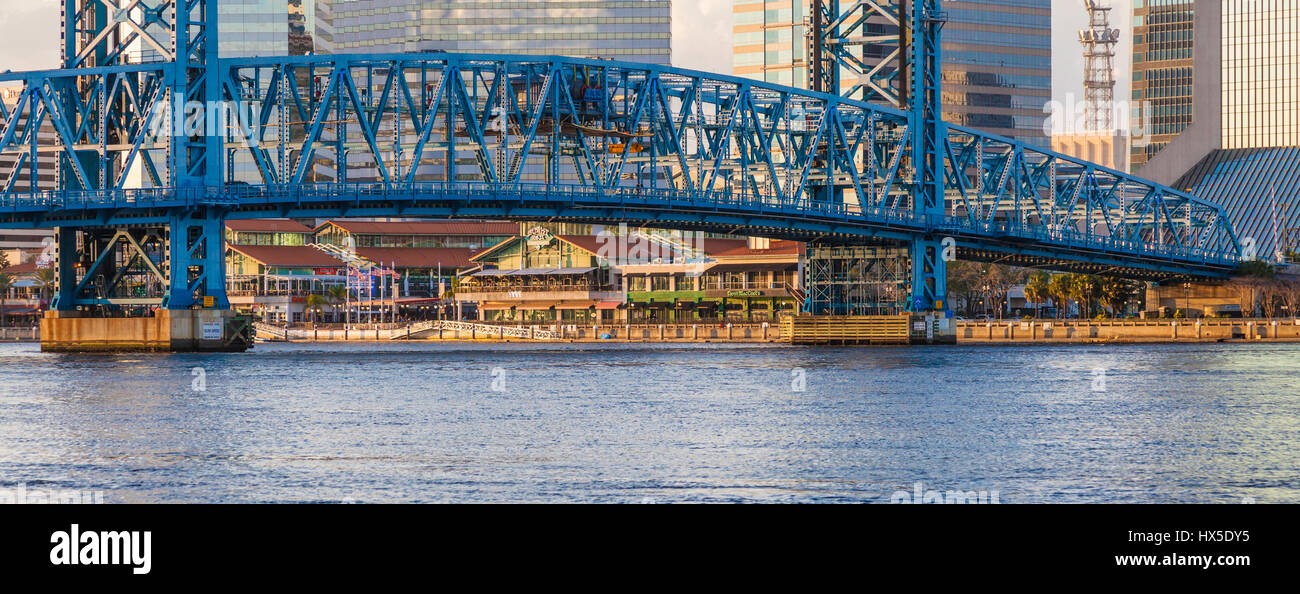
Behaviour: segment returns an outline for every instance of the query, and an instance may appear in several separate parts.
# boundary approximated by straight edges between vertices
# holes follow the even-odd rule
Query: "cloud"
[[[18,71],[56,68],[60,65],[59,52],[60,28],[59,20],[60,10],[60,0],[4,0],[3,17],[0,21],[0,70],[11,70]]]
[[[733,38],[732,0],[678,0],[673,3],[673,63],[677,66],[717,73],[731,74],[733,66],[732,36]]]

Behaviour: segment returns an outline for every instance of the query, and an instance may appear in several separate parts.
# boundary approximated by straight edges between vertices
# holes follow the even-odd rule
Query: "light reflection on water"
[[[103,490],[106,502],[301,502],[655,501],[879,502],[922,481],[926,489],[997,490],[1002,502],[1237,502],[1249,496],[1260,502],[1300,502],[1300,345],[1217,345],[803,349],[733,345],[385,345],[265,345],[241,355],[44,355],[33,345],[0,345],[0,487]],[[806,369],[806,392],[791,391],[793,368]],[[207,392],[192,391],[195,367],[206,369]],[[1105,369],[1105,392],[1093,391],[1096,368]],[[505,391],[492,391],[493,377],[502,377]]]

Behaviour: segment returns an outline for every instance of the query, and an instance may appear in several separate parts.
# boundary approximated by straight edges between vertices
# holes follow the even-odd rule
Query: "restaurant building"
[[[631,323],[689,323],[694,321],[717,320],[754,322],[775,321],[782,315],[792,315],[800,311],[801,299],[799,264],[805,244],[788,241],[771,241],[759,238],[739,239],[708,239],[701,241],[705,259],[697,262],[630,264],[619,267],[628,301],[627,320]]]
[[[289,220],[230,221],[227,226],[227,289],[233,308],[271,323],[303,323],[315,318],[366,321],[420,319],[450,315],[450,297],[459,273],[475,265],[470,259],[481,244],[503,228],[499,223],[461,222],[420,222],[328,221],[314,228]],[[310,295],[321,295],[327,306],[309,304]],[[513,224],[503,227],[509,231],[515,230]]]
[[[619,310],[626,304],[612,265],[615,259],[603,254],[610,253],[599,237],[554,235],[544,228],[538,228],[524,236],[513,236],[471,258],[481,268],[461,278],[456,298],[475,305],[480,320],[494,322],[540,323],[564,322],[578,324],[615,323],[620,317]]]
[[[457,299],[475,304],[481,320],[492,322],[594,324],[659,323],[685,323],[716,320],[767,321],[799,309],[799,258],[804,245],[794,242],[702,237],[683,244],[646,235],[628,236],[555,235],[540,226],[523,236],[513,237],[473,257],[474,262],[484,267],[462,278]]]

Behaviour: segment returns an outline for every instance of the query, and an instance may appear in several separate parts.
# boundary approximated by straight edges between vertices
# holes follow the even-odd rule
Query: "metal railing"
[[[977,235],[987,238],[1011,237],[1031,240],[1065,249],[1086,249],[1187,264],[1230,266],[1241,261],[1236,254],[1190,246],[1107,236],[1067,229],[1050,229],[1043,225],[1007,220],[987,221],[952,215],[920,215],[909,208],[832,203],[785,196],[756,196],[728,191],[693,191],[669,188],[587,186],[563,184],[423,181],[402,183],[317,183],[250,185],[232,185],[210,188],[157,188],[90,191],[54,190],[10,194],[0,201],[0,210],[29,211],[73,210],[191,206],[209,203],[244,205],[378,200],[383,201],[412,201],[432,199],[451,199],[469,202],[525,201],[651,208],[670,208],[705,212],[725,208],[774,217],[792,215],[904,229]]]

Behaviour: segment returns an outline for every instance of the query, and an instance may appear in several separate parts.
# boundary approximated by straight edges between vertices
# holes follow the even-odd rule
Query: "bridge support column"
[[[56,286],[55,295],[51,304],[51,309],[61,311],[72,311],[76,310],[75,297],[75,290],[78,282],[76,268],[78,261],[77,230],[70,228],[61,227],[55,229],[55,255],[54,266],[56,273],[55,282]]]
[[[204,208],[172,215],[167,222],[129,227],[61,228],[56,231],[56,301],[42,322],[42,350],[52,352],[156,351],[199,352],[238,352],[253,346],[250,323],[231,312],[225,289],[224,222],[221,212]]]
[[[225,286],[224,217],[209,208],[206,212],[188,212],[171,217],[168,252],[169,258],[168,268],[169,278],[168,294],[163,303],[165,308],[175,310],[189,309],[196,306],[206,309],[230,309]]]
[[[898,315],[906,309],[908,271],[906,247],[894,245],[857,246],[811,243],[804,264],[804,287],[808,296],[804,306],[805,313],[816,315]]]
[[[946,292],[946,261],[943,254],[944,246],[939,242],[926,238],[922,238],[912,241],[911,276],[911,298],[909,305],[911,310],[918,313],[933,311],[943,312],[947,309]]]

